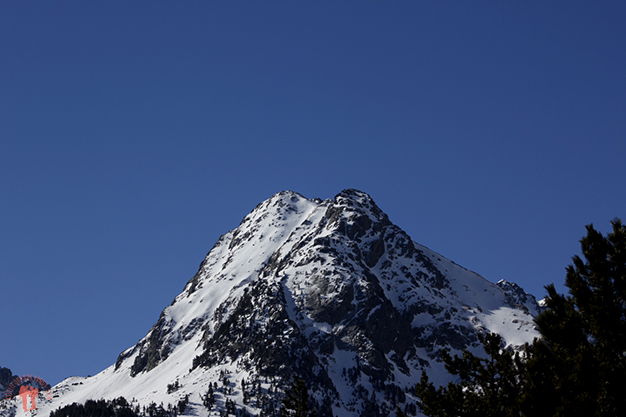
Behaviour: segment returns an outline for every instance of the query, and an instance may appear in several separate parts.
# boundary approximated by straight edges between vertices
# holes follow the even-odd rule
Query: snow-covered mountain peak
[[[307,199],[298,193],[291,191],[282,191],[257,205],[253,211],[242,220],[242,225],[249,221],[257,220],[261,217],[273,217],[280,218],[289,217],[289,214],[301,212],[308,209],[313,205],[317,204],[315,201]]]
[[[345,189],[340,193],[335,196],[334,200],[336,204],[342,206],[355,207],[359,207],[365,209],[375,209],[378,213],[380,210],[376,205],[371,197],[367,193],[354,189]]]
[[[386,214],[377,206],[372,198],[367,193],[352,189],[345,189],[334,198],[334,208],[348,213],[353,217],[358,216],[365,216],[369,217],[371,221],[384,223],[385,225],[390,223]]]
[[[445,382],[449,377],[438,358],[439,349],[478,349],[478,331],[499,332],[509,346],[520,346],[537,336],[532,315],[539,311],[535,299],[511,282],[492,283],[416,242],[390,220],[367,193],[347,188],[332,200],[308,199],[292,191],[282,191],[259,204],[237,227],[221,236],[202,262],[199,269],[171,305],[166,307],[149,333],[134,346],[120,354],[114,365],[78,386],[59,385],[53,407],[90,398],[126,396],[145,404],[152,401],[174,403],[182,394],[190,395],[193,415],[207,415],[224,409],[227,399],[236,403],[239,409],[270,416],[281,396],[282,389],[294,375],[305,379],[322,415],[376,415],[399,406],[412,410],[416,401],[404,393],[425,369],[436,381]],[[201,404],[210,384],[226,377],[236,389],[221,392],[210,410]],[[167,386],[176,381],[182,387],[173,392]],[[253,381],[254,394],[247,384]]]

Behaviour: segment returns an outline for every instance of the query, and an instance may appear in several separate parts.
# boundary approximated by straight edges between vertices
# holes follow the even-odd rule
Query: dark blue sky
[[[510,279],[541,298],[544,285],[553,282],[563,292],[564,272],[589,222],[606,232],[613,217],[626,218],[626,5],[622,2],[501,2],[351,1],[279,2],[31,1],[0,2],[0,364],[19,374],[34,374],[53,384],[68,376],[98,373],[147,333],[161,311],[182,289],[219,236],[233,228],[261,201],[286,188],[310,197],[331,198],[345,188],[357,188],[369,193],[383,210],[416,241],[495,282]]]

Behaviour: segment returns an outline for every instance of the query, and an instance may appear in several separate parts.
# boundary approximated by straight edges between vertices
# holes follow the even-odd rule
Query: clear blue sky
[[[392,220],[418,242],[493,281],[512,280],[540,298],[551,281],[563,292],[564,272],[590,222],[606,233],[614,216],[626,219],[626,2],[281,1],[88,1],[5,1],[0,6],[0,364],[20,374],[34,374],[55,385],[66,376],[95,374],[114,362],[118,354],[145,335],[166,305],[182,290],[218,237],[236,226],[259,202],[287,188],[309,197],[331,198],[346,187],[367,191]]]

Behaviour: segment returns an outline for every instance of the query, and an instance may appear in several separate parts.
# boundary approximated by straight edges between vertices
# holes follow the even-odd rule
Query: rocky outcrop
[[[0,399],[4,398],[5,392],[7,388],[16,377],[9,368],[0,367]]]
[[[539,304],[534,296],[526,292],[518,284],[504,280],[499,280],[496,285],[503,290],[505,295],[507,304],[512,307],[522,309],[534,316],[536,316],[545,308],[539,305]]]

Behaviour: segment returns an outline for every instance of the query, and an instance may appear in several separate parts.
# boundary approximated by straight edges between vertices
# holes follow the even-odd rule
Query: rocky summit
[[[145,337],[132,347],[120,354],[115,364],[91,378],[70,378],[53,388],[54,397],[36,410],[42,414],[74,402],[82,403],[89,399],[125,397],[132,405],[175,404],[188,397],[184,415],[223,415],[226,410],[243,415],[276,415],[285,389],[294,377],[305,380],[315,407],[321,415],[350,416],[394,415],[398,406],[410,415],[420,414],[411,390],[424,370],[437,383],[446,383],[450,378],[439,358],[440,349],[481,351],[477,336],[480,331],[501,333],[508,348],[514,349],[538,336],[533,319],[540,309],[534,297],[513,283],[502,281],[495,284],[415,242],[399,227],[393,224],[367,193],[348,188],[331,200],[308,199],[295,192],[284,191],[259,204],[237,227],[219,238],[185,288],[163,312]]]

